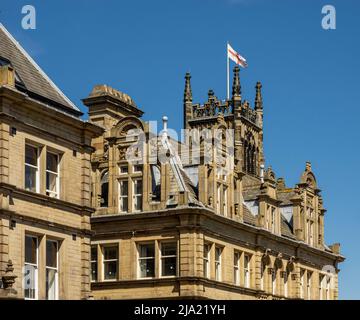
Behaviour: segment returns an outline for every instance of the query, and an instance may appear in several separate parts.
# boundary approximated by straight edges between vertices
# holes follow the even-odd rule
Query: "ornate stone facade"
[[[92,141],[95,151],[92,158],[93,204],[97,209],[91,220],[94,235],[92,239],[92,293],[96,299],[168,298],[253,299],[338,299],[338,263],[344,260],[339,251],[339,245],[327,246],[324,242],[324,207],[314,174],[308,162],[297,186],[291,188],[286,186],[283,178],[277,179],[271,167],[264,169],[263,134],[263,102],[260,82],[256,84],[254,109],[242,98],[239,70],[236,66],[234,73],[232,99],[220,101],[210,89],[208,101],[203,104],[193,104],[190,73],[185,75],[184,114],[185,142],[191,146],[197,137],[193,133],[208,129],[215,140],[216,130],[223,132],[233,128],[233,169],[228,171],[217,160],[217,155],[231,158],[222,147],[227,139],[225,133],[220,135],[220,149],[207,148],[204,137],[199,137],[200,144],[186,155],[182,154],[183,144],[168,138],[166,129],[168,119],[164,119],[164,130],[158,135],[149,130],[149,124],[139,119],[140,110],[128,115],[123,99],[97,102],[97,95],[103,97],[108,90],[108,86],[98,87],[83,101],[89,108],[90,120],[108,129],[103,136]],[[126,161],[130,146],[134,148],[134,142],[142,154],[136,160]],[[133,140],[126,136],[128,130],[144,130],[143,137],[132,135]],[[113,115],[113,125],[107,128],[106,119],[109,114]],[[153,154],[166,155],[166,161],[159,161]],[[203,161],[207,152],[214,156],[210,162]],[[198,153],[195,164],[191,152]]]
[[[183,143],[169,137],[166,116],[161,133],[154,132],[151,123],[141,120],[143,113],[128,95],[105,85],[97,85],[83,102],[89,109],[89,121],[80,120],[82,113],[53,83],[4,28],[0,24],[0,299],[121,299],[138,298],[263,299],[338,299],[338,264],[344,260],[338,243],[327,247],[324,241],[324,218],[326,212],[311,164],[307,163],[298,185],[287,187],[283,178],[277,179],[271,167],[264,168],[263,133],[263,101],[260,82],[256,84],[254,109],[242,96],[239,69],[235,67],[231,100],[219,100],[211,89],[204,104],[193,104],[190,73],[185,75],[184,106],[184,128],[188,129]]]

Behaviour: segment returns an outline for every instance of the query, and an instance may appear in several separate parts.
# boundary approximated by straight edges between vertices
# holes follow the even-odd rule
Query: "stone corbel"
[[[274,268],[281,269],[283,267],[282,254],[280,253],[279,252],[275,259],[274,264]]]
[[[269,265],[271,264],[271,260],[270,255],[271,251],[270,249],[266,249],[265,252],[262,257],[262,261],[264,265]]]
[[[292,272],[294,270],[294,266],[295,260],[296,259],[295,256],[291,256],[288,261],[286,268],[286,269],[288,272]]]

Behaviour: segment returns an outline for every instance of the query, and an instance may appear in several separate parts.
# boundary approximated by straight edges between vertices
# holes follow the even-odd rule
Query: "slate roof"
[[[17,84],[22,83],[23,85],[17,87],[17,89],[23,91],[33,98],[42,102],[43,102],[72,115],[81,116],[82,113],[64,94],[52,81],[21,46],[12,36],[0,22],[0,56],[4,61],[8,60],[18,76],[20,81],[17,81]]]
[[[286,190],[278,192],[277,193],[277,199],[281,201],[282,203],[282,205],[292,205],[291,198],[292,198],[297,194],[291,189],[286,189]]]
[[[256,219],[254,215],[253,215],[245,204],[243,204],[243,219],[244,223],[254,226],[256,226]]]
[[[291,238],[292,239],[296,239],[295,235],[293,234],[293,230],[291,226],[287,221],[283,215],[281,215],[281,235],[285,237]]]

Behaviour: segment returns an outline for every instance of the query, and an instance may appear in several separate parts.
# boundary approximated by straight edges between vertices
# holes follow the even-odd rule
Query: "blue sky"
[[[165,113],[169,118],[169,126],[177,130],[182,126],[182,103],[185,72],[191,71],[193,95],[196,102],[205,102],[210,87],[220,99],[226,97],[226,42],[230,41],[233,47],[248,59],[249,67],[241,71],[242,95],[253,104],[256,80],[263,82],[264,111],[264,132],[266,164],[272,166],[277,176],[283,176],[289,186],[297,183],[307,160],[311,162],[324,198],[326,213],[325,235],[327,243],[341,242],[342,252],[348,259],[340,267],[340,299],[360,299],[360,278],[358,274],[360,260],[359,143],[360,92],[359,87],[360,57],[360,2],[356,0],[157,0],[150,1],[82,0],[26,1],[2,0],[0,4],[0,20],[71,100],[86,112],[80,100],[88,95],[94,85],[104,83],[129,94],[143,111],[145,120],[160,120]],[[337,30],[324,31],[321,27],[321,10],[324,4],[333,4],[337,12]],[[37,11],[37,30],[23,30],[21,26],[21,7],[26,4],[33,4]]]

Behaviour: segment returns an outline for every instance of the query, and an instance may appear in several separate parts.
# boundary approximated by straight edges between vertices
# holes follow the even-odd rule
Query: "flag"
[[[246,68],[248,65],[245,58],[243,57],[233,49],[230,45],[231,44],[227,44],[227,50],[228,58],[235,62],[237,64],[244,68]]]

